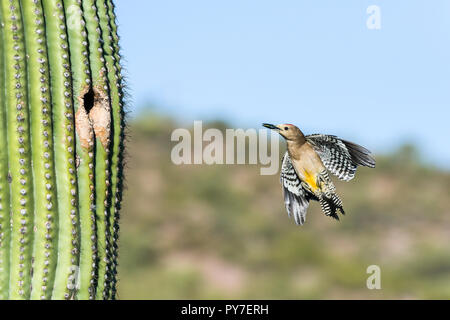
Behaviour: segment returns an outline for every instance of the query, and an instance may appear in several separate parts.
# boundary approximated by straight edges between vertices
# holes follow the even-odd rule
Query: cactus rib
[[[31,182],[34,186],[34,224],[33,273],[31,299],[48,299],[51,295],[53,284],[53,276],[56,266],[57,254],[54,241],[57,229],[57,202],[54,163],[52,148],[53,148],[53,139],[51,113],[52,104],[50,98],[50,89],[49,70],[43,10],[40,1],[21,1],[22,8],[27,58],[27,85],[29,100],[32,166],[33,178]]]
[[[110,102],[108,82],[106,76],[107,71],[105,66],[104,51],[102,45],[102,36],[99,24],[99,19],[97,15],[97,7],[94,0],[85,0],[83,3],[84,15],[87,22],[87,26],[90,54],[90,62],[92,78],[92,86],[94,93],[94,104],[89,116],[93,124],[95,135],[95,159],[96,163],[95,170],[96,192],[96,217],[98,256],[98,273],[96,299],[104,299],[108,290],[108,268],[109,264],[106,252],[107,246],[109,216],[110,194],[109,150],[110,138]]]
[[[29,109],[27,89],[27,71],[25,46],[21,8],[18,0],[1,1],[4,27],[3,39],[5,58],[5,101],[7,116],[8,157],[10,181],[10,207],[12,218],[10,249],[10,278],[9,299],[30,299],[31,283],[31,266],[33,231],[33,214],[34,210],[33,191],[33,179],[31,169],[31,149],[29,125]]]
[[[0,150],[0,299],[3,300],[8,298],[9,294],[9,254],[10,250],[9,246],[10,240],[10,214],[8,172],[8,157],[7,148],[6,125],[5,89],[4,72],[5,68],[4,59],[3,34],[4,25],[2,15],[2,8],[0,5],[0,143],[3,147]]]
[[[78,235],[79,231],[77,225],[78,221],[77,202],[77,184],[75,168],[73,113],[72,82],[70,71],[70,63],[67,38],[67,29],[62,1],[42,0],[46,19],[51,85],[53,123],[58,124],[54,126],[53,132],[54,142],[54,157],[56,172],[56,185],[59,222],[58,247],[59,253],[52,298],[57,299],[66,299],[70,298],[75,287],[76,274],[78,263]]]
[[[69,42],[73,79],[73,90],[76,127],[76,148],[77,160],[78,198],[81,241],[80,245],[79,280],[79,286],[77,294],[77,299],[94,299],[97,273],[96,264],[97,241],[96,236],[95,205],[95,163],[94,159],[93,130],[88,114],[87,97],[92,93],[91,84],[89,53],[86,25],[83,15],[83,9],[80,2],[76,0],[63,0],[64,8],[67,19]]]
[[[110,228],[110,250],[108,250],[112,263],[110,273],[110,278],[111,284],[108,298],[115,299],[116,295],[118,248],[119,225],[118,223],[121,198],[123,161],[124,120],[123,105],[123,85],[121,73],[120,57],[116,19],[113,4],[111,0],[99,0],[103,5],[105,12],[101,11],[99,4],[99,13],[102,12],[101,27],[104,34],[104,46],[105,50],[109,81],[111,85],[112,132],[112,150],[110,159],[111,163],[111,180],[112,200],[113,204],[110,209],[110,220],[109,224]]]

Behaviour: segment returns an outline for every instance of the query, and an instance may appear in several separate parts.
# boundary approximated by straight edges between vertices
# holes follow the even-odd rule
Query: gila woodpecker
[[[262,124],[266,128],[277,131],[287,141],[287,151],[283,158],[280,179],[284,196],[285,206],[289,216],[293,215],[297,225],[303,225],[305,221],[307,208],[311,199],[319,202],[323,211],[327,215],[339,220],[338,212],[345,214],[342,202],[330,177],[328,171],[337,176],[340,180],[349,181],[354,178],[358,166],[375,167],[375,161],[370,151],[361,146],[332,135],[315,134],[305,136],[300,129],[293,125],[289,124],[274,125],[270,124]]]

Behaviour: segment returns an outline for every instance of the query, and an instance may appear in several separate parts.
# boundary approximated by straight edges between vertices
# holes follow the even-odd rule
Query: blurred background
[[[450,116],[450,3],[444,0],[430,1],[347,0],[343,1],[237,1],[176,0],[160,1],[116,1],[129,96],[129,119],[126,189],[123,203],[120,246],[119,299],[354,299],[358,298],[381,299],[450,298],[450,127],[448,123]],[[310,206],[305,226],[298,228],[285,212],[278,176],[261,176],[257,165],[173,165],[170,159],[172,130],[181,127],[191,129],[194,120],[204,120],[204,127],[225,128],[260,128],[262,122],[296,124],[306,133],[329,133],[356,142],[374,151],[377,162],[377,169],[360,168],[355,179],[349,183],[336,182],[347,213],[338,223],[324,216],[316,202]],[[368,265],[378,265],[381,269],[381,290],[367,290]],[[380,11],[381,29],[369,29],[366,24],[370,16],[366,11],[370,5],[377,5]]]

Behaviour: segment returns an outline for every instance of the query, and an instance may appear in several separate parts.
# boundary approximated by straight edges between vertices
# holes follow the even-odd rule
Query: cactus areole
[[[124,120],[122,82],[117,29],[112,0],[0,0],[0,299],[115,299],[116,293],[118,223],[122,184],[122,162]]]

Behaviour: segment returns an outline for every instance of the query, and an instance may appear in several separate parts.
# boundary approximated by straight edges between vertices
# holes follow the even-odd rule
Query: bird
[[[334,135],[317,134],[305,135],[297,126],[290,124],[284,124],[276,125],[263,123],[264,127],[278,132],[287,142],[287,150],[283,157],[280,177],[284,198],[285,207],[289,217],[293,216],[297,225],[301,225],[305,223],[307,210],[311,201],[318,201],[325,215],[339,220],[339,213],[345,215],[342,200],[336,192],[336,188],[330,177],[329,171],[343,181],[349,181],[354,179],[358,165],[375,169],[376,161],[369,150],[357,144],[341,139]]]

